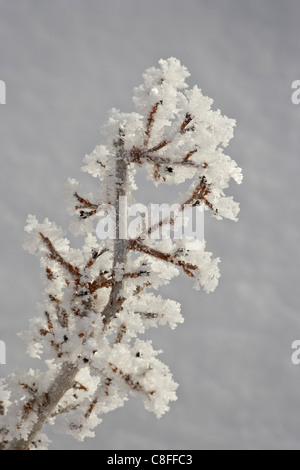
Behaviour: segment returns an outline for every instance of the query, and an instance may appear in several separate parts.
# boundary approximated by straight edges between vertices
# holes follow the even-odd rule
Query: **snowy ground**
[[[25,346],[15,335],[27,327],[42,293],[38,261],[22,251],[23,229],[28,212],[35,214],[41,219],[47,216],[67,228],[68,220],[61,199],[64,183],[69,176],[80,179],[86,185],[95,183],[79,172],[83,155],[91,152],[99,140],[99,127],[104,123],[108,109],[113,106],[132,112],[131,94],[133,87],[141,82],[141,73],[162,57],[176,56],[191,72],[190,84],[197,83],[226,115],[237,119],[237,128],[228,152],[244,170],[245,179],[242,186],[232,186],[228,192],[242,203],[239,223],[206,219],[206,235],[209,250],[222,259],[222,277],[218,290],[210,295],[192,290],[190,280],[181,278],[165,290],[168,297],[181,301],[186,322],[176,330],[160,329],[152,334],[155,348],[164,348],[163,361],[170,365],[176,381],[180,383],[179,398],[169,413],[159,421],[144,410],[140,402],[134,398],[123,409],[105,416],[95,439],[80,444],[51,432],[52,449],[277,449],[300,449],[300,369],[291,364],[291,343],[300,338],[299,285],[299,150],[300,107],[291,103],[291,83],[299,78],[299,27],[300,4],[293,0],[184,0],[112,0],[108,2],[75,0],[71,2],[22,0],[0,0],[0,78],[7,84],[7,105],[0,105],[0,134],[1,168],[0,176],[1,246],[0,290],[2,299],[0,337],[7,345],[7,366],[0,365],[0,378],[19,367],[40,366],[24,355]],[[149,200],[154,189],[149,183],[143,187],[143,197]]]

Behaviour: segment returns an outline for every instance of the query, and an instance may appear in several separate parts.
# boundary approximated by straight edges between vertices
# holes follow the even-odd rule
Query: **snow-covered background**
[[[20,367],[40,367],[39,363],[26,357],[24,343],[16,337],[16,333],[27,328],[29,318],[36,314],[36,304],[42,296],[39,262],[22,250],[26,217],[29,211],[42,219],[46,216],[67,228],[69,222],[61,196],[68,176],[82,180],[86,188],[96,183],[79,171],[82,157],[101,142],[99,128],[105,121],[108,109],[114,106],[126,112],[133,111],[132,88],[141,82],[141,73],[162,58],[176,56],[191,71],[190,84],[198,84],[224,114],[237,119],[237,127],[228,152],[243,169],[245,178],[242,186],[232,185],[229,192],[242,204],[239,223],[206,219],[206,236],[209,250],[222,259],[220,284],[214,294],[193,291],[191,281],[182,277],[164,290],[168,297],[181,301],[186,323],[173,331],[163,328],[151,333],[155,348],[164,349],[163,361],[170,365],[176,381],[180,383],[179,400],[172,405],[171,411],[160,420],[146,412],[138,399],[131,399],[124,408],[105,416],[94,440],[88,440],[81,444],[50,431],[54,449],[300,449],[300,369],[291,364],[291,343],[300,337],[299,278],[299,233],[300,107],[291,103],[291,82],[300,78],[299,61],[300,34],[299,29],[300,3],[294,0],[122,0],[96,0],[13,0],[0,0],[0,78],[7,84],[7,105],[0,105],[0,156],[1,263],[0,274],[1,308],[0,339],[7,343],[7,366],[0,365],[0,378]],[[149,182],[143,186],[142,198],[150,200],[155,191]],[[159,194],[168,199],[168,187]]]

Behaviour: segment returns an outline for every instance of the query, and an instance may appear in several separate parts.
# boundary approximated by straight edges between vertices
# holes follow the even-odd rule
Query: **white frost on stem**
[[[145,167],[154,184],[179,184],[188,180],[190,189],[180,199],[180,207],[201,205],[215,217],[236,220],[240,206],[224,193],[232,179],[241,184],[242,178],[241,171],[224,151],[233,135],[234,121],[211,109],[212,100],[204,96],[196,86],[189,90],[186,80],[190,73],[176,59],[160,60],[157,68],[152,67],[145,72],[143,84],[135,89],[133,99],[137,112],[125,114],[113,108],[103,132],[107,144],[97,146],[91,155],[85,156],[83,170],[101,181],[101,190],[97,197],[84,192],[77,180],[69,179],[66,191],[67,210],[72,217],[71,232],[84,237],[82,249],[72,249],[63,231],[47,219],[41,223],[33,216],[28,216],[25,247],[29,252],[38,256],[45,276],[46,286],[38,316],[31,321],[29,330],[21,335],[28,344],[28,352],[32,357],[44,359],[47,366],[46,372],[35,370],[16,372],[0,382],[0,449],[24,450],[29,449],[46,449],[49,443],[42,430],[46,423],[57,424],[57,429],[80,440],[94,435],[94,429],[102,420],[104,414],[124,405],[129,395],[140,395],[147,410],[160,417],[169,410],[169,403],[176,399],[176,385],[168,368],[156,357],[162,352],[153,350],[151,342],[138,338],[149,328],[167,324],[172,328],[183,321],[179,304],[171,300],[165,300],[155,291],[183,272],[191,278],[196,288],[211,292],[216,288],[219,276],[218,259],[212,259],[212,254],[205,251],[205,244],[199,245],[199,251],[190,251],[186,240],[127,239],[119,212],[121,198],[128,197],[136,189],[135,176],[137,167]],[[112,203],[116,210],[116,239],[103,242],[96,237],[96,225],[99,206]],[[148,235],[172,220],[167,219],[147,229]]]

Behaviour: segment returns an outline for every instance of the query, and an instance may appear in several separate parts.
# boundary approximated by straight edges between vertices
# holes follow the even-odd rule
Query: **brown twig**
[[[188,161],[190,157],[198,151],[199,150],[195,149],[189,152],[188,153],[184,159],[184,162]]]
[[[99,206],[98,204],[91,203],[90,201],[80,196],[75,191],[74,196],[78,201],[81,204],[75,206],[75,210],[79,210],[80,212],[80,218],[85,219],[92,216],[96,214]]]
[[[114,276],[113,274],[112,278],[108,279],[104,276],[99,276],[98,278],[88,285],[89,291],[92,294],[98,290],[102,288],[109,288],[114,286],[118,281],[115,280]],[[122,276],[122,282],[126,279],[136,279],[140,277],[147,276],[151,273],[144,271],[137,271],[139,272],[128,273],[124,273]]]
[[[189,129],[187,129],[188,124],[192,121],[193,118],[190,113],[186,113],[185,119],[181,125],[180,132],[182,134],[183,134],[189,130],[194,130],[193,128]]]
[[[188,124],[192,121],[193,117],[188,113],[187,112],[184,120],[181,124],[180,128],[179,133],[183,135],[186,132],[195,130],[195,128],[193,125],[192,127],[187,129]],[[148,150],[149,153],[155,152],[163,148],[173,141],[173,140],[175,136],[170,140],[165,140],[160,143],[149,149]],[[155,113],[150,117],[152,118],[151,122],[151,126],[152,128]],[[148,144],[148,140],[144,141],[144,144],[145,148]]]
[[[149,154],[151,152],[144,151],[140,149],[135,148],[130,153],[131,157],[131,161],[140,165],[141,165],[146,161],[151,162],[155,165],[164,165],[181,166],[185,166],[197,168],[204,168],[203,163],[200,164],[190,160],[189,159],[193,154],[197,152],[197,150],[192,151],[188,153],[184,160],[175,161],[168,157],[160,156],[156,156]]]
[[[109,251],[106,247],[99,252],[96,250],[92,250],[92,254],[90,258],[86,264],[84,270],[91,268],[95,263],[98,259],[99,258],[105,253]]]
[[[117,335],[115,342],[117,344],[121,343],[127,331],[127,328],[125,324],[123,323],[120,327],[120,328]]]
[[[162,105],[163,103],[162,99],[161,101],[157,102],[152,108],[148,117],[146,130],[145,133],[147,137],[148,138],[144,140],[144,146],[146,147],[148,144],[149,140],[151,136],[151,132],[155,119],[155,115],[157,112],[159,105]]]
[[[185,273],[190,277],[195,277],[194,271],[199,270],[198,266],[184,261],[176,258],[174,255],[161,252],[153,248],[147,246],[136,240],[130,240],[129,245],[130,249],[147,254],[161,260],[175,265],[182,268]]]
[[[146,391],[140,383],[139,381],[134,381],[131,375],[125,373],[116,366],[111,363],[109,363],[109,365],[113,372],[116,374],[118,373],[119,375],[132,390],[141,392],[146,394],[147,396],[155,394],[155,390],[149,391],[151,392]]]
[[[197,201],[202,201],[215,213],[219,212],[215,209],[214,209],[210,202],[207,200],[206,195],[208,195],[210,191],[207,185],[205,177],[202,177],[199,185],[197,185],[192,194],[185,202],[181,204],[180,211],[182,212],[186,206],[191,205],[195,205]],[[160,228],[167,224],[174,225],[175,221],[174,217],[166,217],[165,219],[153,225],[148,229],[147,234],[150,238],[153,233]],[[138,238],[135,240],[139,240]]]
[[[81,205],[82,206],[76,206],[75,209],[84,209],[82,208],[89,209],[95,209],[97,210],[99,206],[98,204],[94,204],[92,203],[88,200],[87,199],[80,196],[79,196],[77,192],[75,192],[74,195],[75,197]]]
[[[134,312],[135,314],[140,315],[148,319],[154,319],[159,317],[160,316],[159,313],[145,312]]]
[[[49,238],[45,236],[40,232],[39,234],[48,249],[50,259],[57,261],[60,265],[66,269],[71,275],[77,279],[80,277],[80,273],[79,268],[75,266],[75,267],[64,259],[55,248]]]

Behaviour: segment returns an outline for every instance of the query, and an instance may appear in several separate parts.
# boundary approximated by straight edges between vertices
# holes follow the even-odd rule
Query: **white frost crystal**
[[[159,61],[159,66],[145,71],[143,84],[135,88],[133,100],[137,112],[124,114],[113,108],[103,131],[106,145],[98,145],[92,153],[84,157],[83,170],[101,181],[101,188],[96,198],[82,191],[80,184],[74,179],[69,179],[65,196],[72,220],[71,232],[84,237],[82,249],[72,249],[63,231],[47,219],[41,223],[32,215],[27,220],[25,249],[39,257],[47,285],[38,316],[31,321],[29,331],[21,334],[28,344],[28,352],[32,357],[45,359],[47,371],[16,372],[0,382],[0,448],[27,449],[45,449],[48,444],[47,437],[39,433],[46,422],[54,424],[59,416],[58,430],[72,435],[80,440],[94,435],[94,429],[102,420],[102,415],[124,405],[130,394],[140,395],[146,408],[160,418],[169,408],[169,402],[175,400],[177,387],[168,368],[156,357],[162,352],[153,350],[151,342],[138,339],[147,328],[168,325],[172,328],[183,321],[179,303],[163,299],[157,290],[183,272],[194,281],[195,288],[211,292],[217,287],[219,275],[218,259],[213,259],[211,253],[205,251],[205,243],[199,244],[199,250],[190,251],[185,240],[155,240],[150,237],[127,240],[118,237],[114,240],[101,241],[95,236],[99,205],[117,204],[120,196],[132,198],[131,194],[136,188],[135,175],[137,167],[144,166],[155,184],[179,184],[186,181],[189,185],[188,192],[180,197],[180,205],[201,205],[215,217],[236,220],[240,206],[224,193],[231,179],[241,184],[242,174],[236,163],[223,152],[233,135],[235,121],[211,109],[213,101],[203,95],[198,87],[189,88],[186,81],[190,73],[174,58]],[[149,236],[156,227],[147,227]]]

